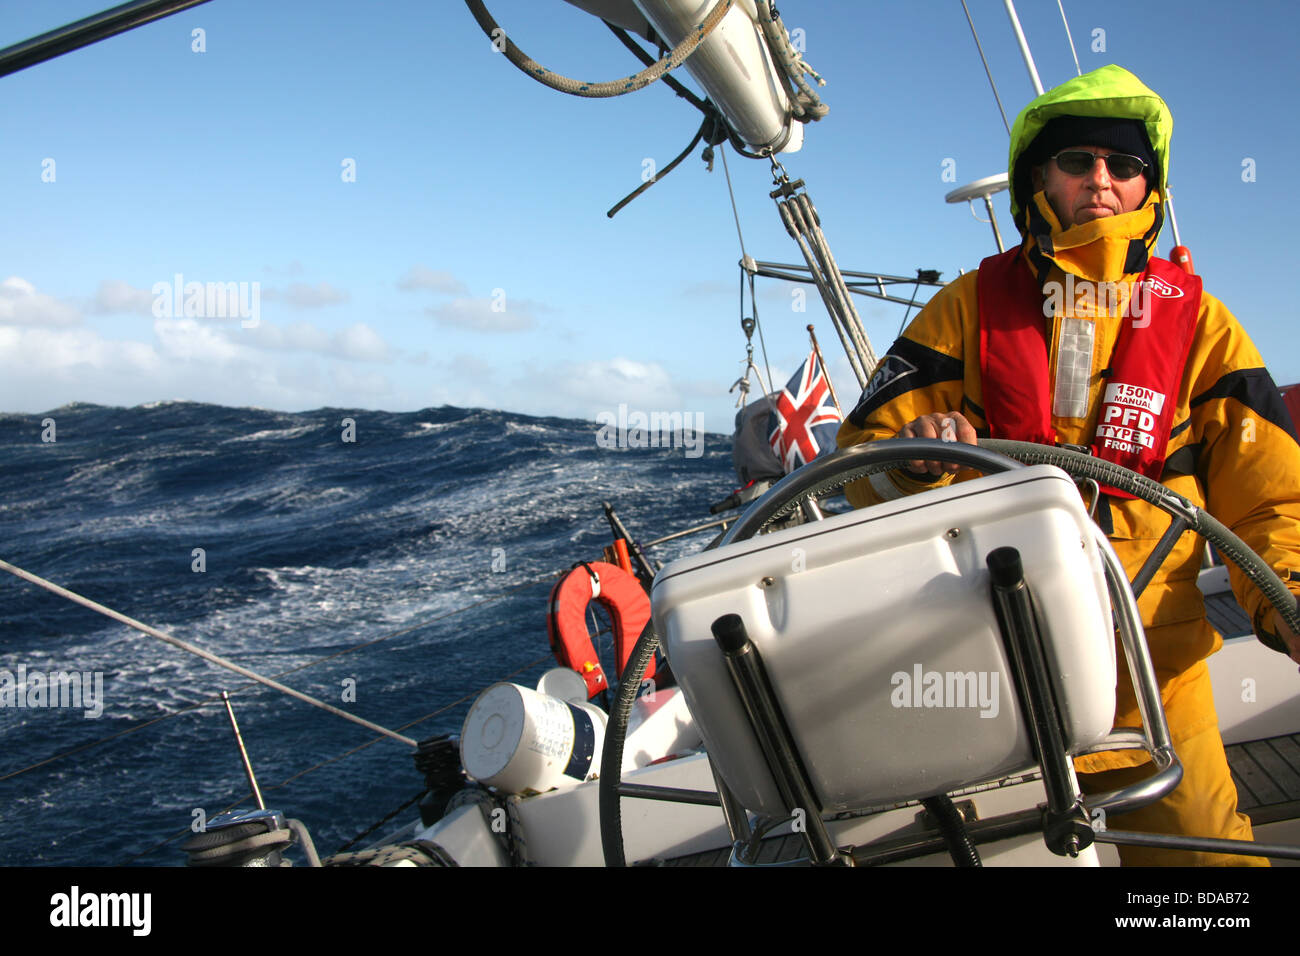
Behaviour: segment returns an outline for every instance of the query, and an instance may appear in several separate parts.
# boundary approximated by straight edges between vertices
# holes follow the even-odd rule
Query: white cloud
[[[330,345],[329,335],[323,330],[309,322],[297,322],[287,326],[279,326],[267,321],[262,321],[256,326],[248,330],[240,329],[239,336],[254,347],[262,349],[292,351],[301,350],[321,353],[328,352]]]
[[[154,321],[154,332],[163,356],[180,362],[198,361],[218,364],[242,357],[247,357],[249,346],[236,344],[221,330],[210,325],[201,323],[191,318],[161,318]]]
[[[386,376],[376,370],[360,370],[342,365],[336,365],[331,368],[331,393],[360,396],[367,402],[381,403],[387,398],[391,398],[393,391],[392,384]]]
[[[0,326],[0,410],[35,413],[76,401],[129,406],[169,396],[222,405],[301,409],[332,405],[397,408],[414,406],[419,399],[402,393],[382,373],[344,362],[333,362],[303,353],[294,358],[231,342],[223,330],[193,319],[160,319],[155,322],[155,342],[108,340],[92,328],[52,329]]]
[[[682,410],[681,395],[669,372],[657,363],[647,363],[621,357],[611,359],[562,364],[530,371],[525,379],[516,383],[516,389],[534,392],[538,408],[545,408],[547,413],[594,420],[597,411],[616,409],[619,404],[646,410]]]
[[[430,269],[421,265],[414,265],[397,283],[397,287],[404,291],[413,291],[425,289],[453,295],[463,295],[469,291],[466,285],[449,272]]]
[[[77,401],[129,406],[172,396],[224,405],[298,409],[335,405],[396,408],[415,407],[422,396],[373,368],[355,363],[389,361],[396,355],[376,330],[360,322],[334,333],[302,321],[282,329],[264,321],[251,330],[189,317],[160,318],[133,326],[146,339],[110,338],[91,326],[66,324],[77,319],[76,310],[40,293],[27,281],[13,277],[0,286],[0,304],[6,317],[22,321],[0,322],[0,410],[33,413]],[[108,302],[131,302],[130,286],[107,285]],[[64,322],[62,326],[43,320],[53,317]]]
[[[82,319],[77,309],[46,294],[38,293],[30,282],[17,276],[12,276],[0,282],[0,324],[49,327],[68,327],[78,325]]]
[[[271,288],[261,290],[261,297],[269,301],[283,301],[291,307],[300,308],[319,308],[343,303],[349,301],[350,295],[347,291],[336,288],[325,280],[312,285],[301,283],[293,283],[283,290]]]
[[[357,323],[332,334],[309,322],[296,322],[284,328],[263,320],[255,328],[231,330],[227,333],[231,341],[244,343],[259,349],[283,351],[302,351],[357,361],[389,361],[392,357],[392,350],[378,333],[365,323]]]
[[[343,357],[360,361],[387,361],[390,357],[389,348],[382,338],[374,330],[364,323],[355,323],[335,335],[334,340],[337,354]]]
[[[152,308],[155,297],[151,291],[134,287],[120,279],[101,280],[92,307],[97,313],[134,313],[147,316],[152,315]]]
[[[544,311],[546,307],[528,300],[512,300],[502,295],[489,298],[458,298],[440,306],[426,308],[426,313],[435,319],[439,324],[490,332],[516,332],[531,329],[535,324],[534,311]]]
[[[68,382],[78,382],[75,370],[125,368],[133,374],[150,374],[159,368],[160,358],[150,345],[138,342],[104,340],[94,330],[84,327],[69,329],[28,328],[24,329],[0,327],[0,368],[6,368],[10,380],[51,375]]]

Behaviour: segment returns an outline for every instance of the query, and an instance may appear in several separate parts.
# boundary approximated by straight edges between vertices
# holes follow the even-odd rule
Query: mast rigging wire
[[[1062,19],[1064,24],[1072,54],[1076,67],[1076,74],[1081,77],[1082,73],[1069,25],[1063,8],[1063,4],[1062,0],[1057,0]]]
[[[999,96],[985,55],[965,0],[961,0],[964,11],[987,75],[1005,127],[1009,137],[1011,134],[1011,128],[1006,113]]]
[[[724,149],[721,151],[724,171],[733,217],[737,230],[739,243],[742,254],[742,259],[748,259],[739,218],[737,204],[734,197],[734,192]]]
[[[754,289],[754,277],[751,265],[753,261],[749,257],[746,251],[740,222],[726,155],[726,150],[722,147],[721,152],[724,175],[742,254],[741,266],[743,271],[749,278],[751,303],[755,328],[759,335],[761,349],[767,374],[767,383],[763,383],[761,374],[755,369],[760,385],[763,389],[763,401],[769,401],[768,396],[774,388],[773,380],[758,312],[757,301]],[[744,319],[744,277],[742,274],[740,299],[742,326]]]

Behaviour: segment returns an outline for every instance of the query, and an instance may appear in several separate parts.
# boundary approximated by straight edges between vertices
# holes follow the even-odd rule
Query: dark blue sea
[[[702,457],[688,457],[681,448],[601,449],[593,423],[449,406],[405,413],[332,409],[292,413],[171,401],[125,409],[78,404],[39,414],[0,414],[0,558],[176,636],[415,739],[458,731],[476,693],[505,676],[530,686],[550,666],[544,612],[555,572],[599,556],[611,537],[600,502],[611,501],[635,539],[644,541],[708,520],[707,506],[734,488],[730,438],[708,434]],[[236,675],[0,571],[0,673],[73,671],[103,675],[102,714],[88,718],[80,708],[0,706],[0,865],[177,866],[194,816],[252,804],[229,723],[217,695],[228,689],[267,804],[306,822],[323,857],[423,789],[407,747],[366,730]],[[664,561],[704,547],[708,533],[673,542],[650,552]],[[389,826],[416,818],[412,808]]]

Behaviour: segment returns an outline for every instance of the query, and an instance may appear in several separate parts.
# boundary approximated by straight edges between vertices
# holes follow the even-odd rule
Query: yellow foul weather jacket
[[[1286,413],[1260,357],[1238,322],[1216,298],[1203,292],[1199,320],[1179,393],[1162,482],[1230,527],[1285,580],[1300,577],[1300,448],[1289,431]],[[939,292],[890,350],[866,391],[873,392],[844,422],[837,437],[840,447],[892,437],[905,425],[925,413],[962,411],[979,433],[988,434],[982,411],[976,273],[969,273]],[[1208,699],[1173,693],[1184,685],[1204,685],[1205,658],[1221,646],[1221,639],[1208,623],[1196,581],[1202,558],[1200,538],[1186,532],[1138,601],[1176,744],[1214,721]],[[1107,497],[1111,539],[1131,579],[1169,524],[1169,515],[1144,502]],[[1093,438],[1105,367],[1124,319],[1116,314],[1096,316],[1087,418],[1051,418],[1061,443],[1087,445]],[[855,483],[846,490],[852,504],[861,507],[946,484],[951,475],[927,483],[896,470]],[[1140,723],[1127,669],[1120,667],[1116,726],[1136,726]],[[1233,589],[1254,621],[1268,620],[1260,593],[1232,568]],[[1140,750],[1082,758],[1079,769],[1090,771],[1144,762]],[[1053,382],[1063,316],[1052,319],[1049,350]],[[955,479],[974,477],[974,472],[961,472]]]
[[[1092,335],[1091,367],[1074,373],[1077,418],[1059,414],[1055,404],[1050,421],[1061,444],[1093,444],[1104,387],[1138,273],[1124,273],[1125,253],[1135,239],[1152,247],[1161,223],[1160,197],[1168,166],[1168,136],[1172,123],[1163,102],[1118,66],[1098,71],[1035,100],[1016,122],[1011,146],[1012,208],[1026,237],[1020,251],[1034,274],[1047,332],[1050,383],[1057,388],[1061,356],[1088,365],[1068,340],[1084,325]],[[1291,421],[1260,356],[1236,318],[1211,294],[1202,292],[1197,324],[1177,395],[1161,482],[1228,525],[1300,595],[1300,450]],[[894,437],[902,427],[924,414],[960,411],[982,437],[989,435],[981,379],[978,271],[951,282],[931,300],[882,359],[838,435],[839,447]],[[1141,209],[1063,229],[1042,192],[1029,196],[1019,154],[1054,115],[1077,115],[1141,118],[1159,160],[1156,182]],[[1216,723],[1205,660],[1223,641],[1206,620],[1197,581],[1204,547],[1197,536],[1185,533],[1138,600],[1175,745]],[[1098,515],[1131,579],[1169,525],[1169,515],[1144,502],[1106,496]],[[856,482],[845,491],[858,508],[937,487],[955,479],[951,474],[929,481],[896,470]],[[1235,568],[1230,568],[1233,591],[1259,630],[1270,618],[1262,596]],[[1092,772],[1140,764],[1148,759],[1143,751],[1120,751],[1078,758],[1078,770]],[[1116,726],[1138,726],[1140,721],[1127,668],[1119,667]],[[959,472],[955,481],[974,477],[974,472]]]

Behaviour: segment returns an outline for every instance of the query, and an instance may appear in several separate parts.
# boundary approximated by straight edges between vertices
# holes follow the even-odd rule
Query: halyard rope
[[[572,95],[597,98],[623,95],[646,87],[683,62],[713,30],[732,7],[734,0],[719,0],[704,21],[694,29],[671,51],[653,65],[633,75],[615,81],[594,83],[576,80],[548,70],[521,50],[491,16],[482,0],[466,0],[467,7],[496,49],[504,53],[511,63],[537,81],[553,89]]]

